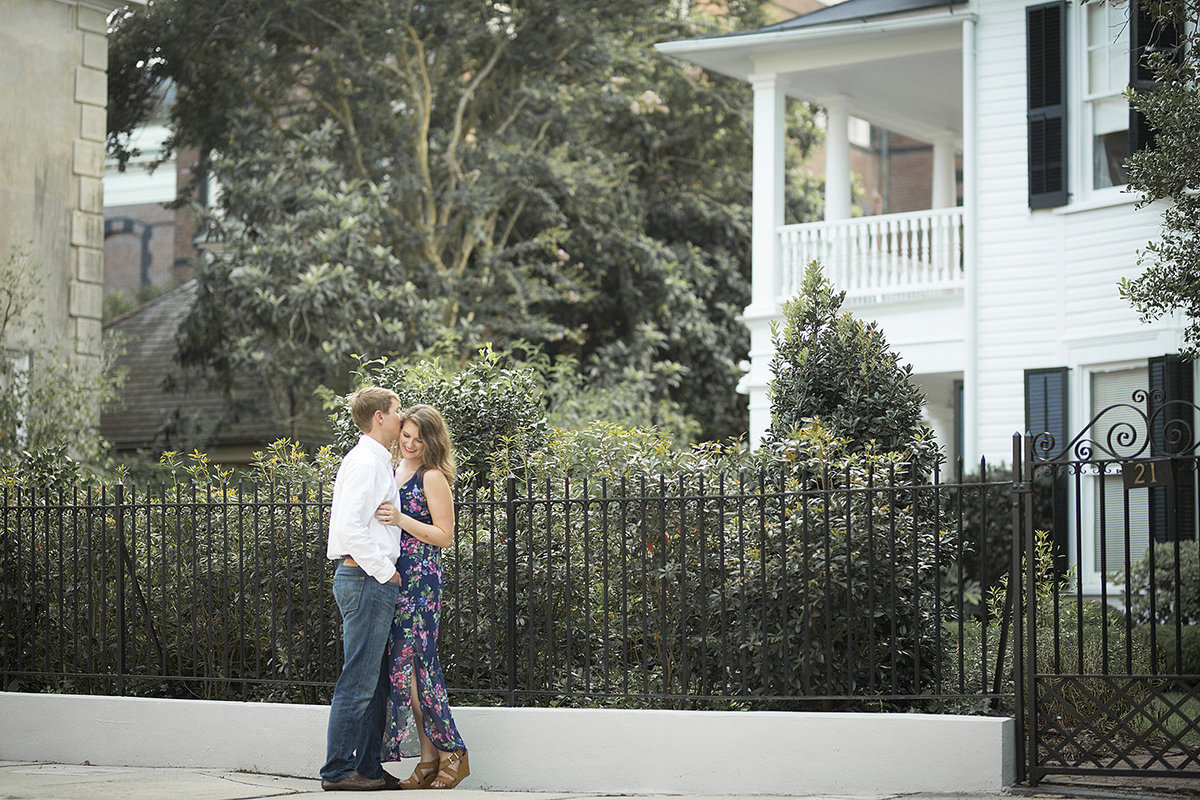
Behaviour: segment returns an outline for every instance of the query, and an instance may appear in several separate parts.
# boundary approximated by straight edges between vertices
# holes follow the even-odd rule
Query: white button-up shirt
[[[365,571],[381,583],[385,583],[395,575],[395,564],[401,553],[399,528],[382,524],[373,515],[379,504],[390,502],[399,507],[399,496],[388,449],[370,436],[363,435],[356,446],[347,453],[338,470],[334,484],[327,552],[328,558],[338,560],[350,556]]]

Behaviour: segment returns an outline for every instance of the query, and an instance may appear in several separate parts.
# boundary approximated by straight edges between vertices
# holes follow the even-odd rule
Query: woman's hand
[[[402,514],[391,502],[385,502],[376,509],[374,516],[381,524],[399,526],[401,522]]]

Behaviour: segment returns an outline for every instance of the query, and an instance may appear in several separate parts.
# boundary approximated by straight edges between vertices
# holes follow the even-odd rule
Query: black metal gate
[[[1013,571],[1017,578],[1016,657],[1018,729],[1025,732],[1018,755],[1031,785],[1049,775],[1200,776],[1200,554],[1196,515],[1198,445],[1192,423],[1195,405],[1178,401],[1165,402],[1159,392],[1135,392],[1132,401],[1101,410],[1069,443],[1061,444],[1048,434],[1014,438],[1014,526]]]

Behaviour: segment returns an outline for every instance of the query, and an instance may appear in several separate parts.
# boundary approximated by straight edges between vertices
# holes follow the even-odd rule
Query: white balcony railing
[[[814,260],[820,261],[834,287],[847,292],[847,298],[867,302],[961,291],[963,284],[963,208],[951,208],[786,226],[779,229],[782,249],[780,285],[781,299],[790,298],[801,289],[805,267]]]

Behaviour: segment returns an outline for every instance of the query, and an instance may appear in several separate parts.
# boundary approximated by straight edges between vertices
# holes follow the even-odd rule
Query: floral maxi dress
[[[451,715],[442,669],[436,648],[441,605],[442,576],[441,549],[403,533],[401,539],[402,552],[396,564],[402,583],[388,646],[391,691],[389,719],[383,742],[383,761],[397,761],[403,758],[420,756],[420,742],[410,704],[410,684],[415,671],[417,691],[425,733],[440,751],[450,752],[462,749],[464,745]],[[419,471],[400,488],[401,511],[422,522],[433,524],[423,489],[423,471]]]

